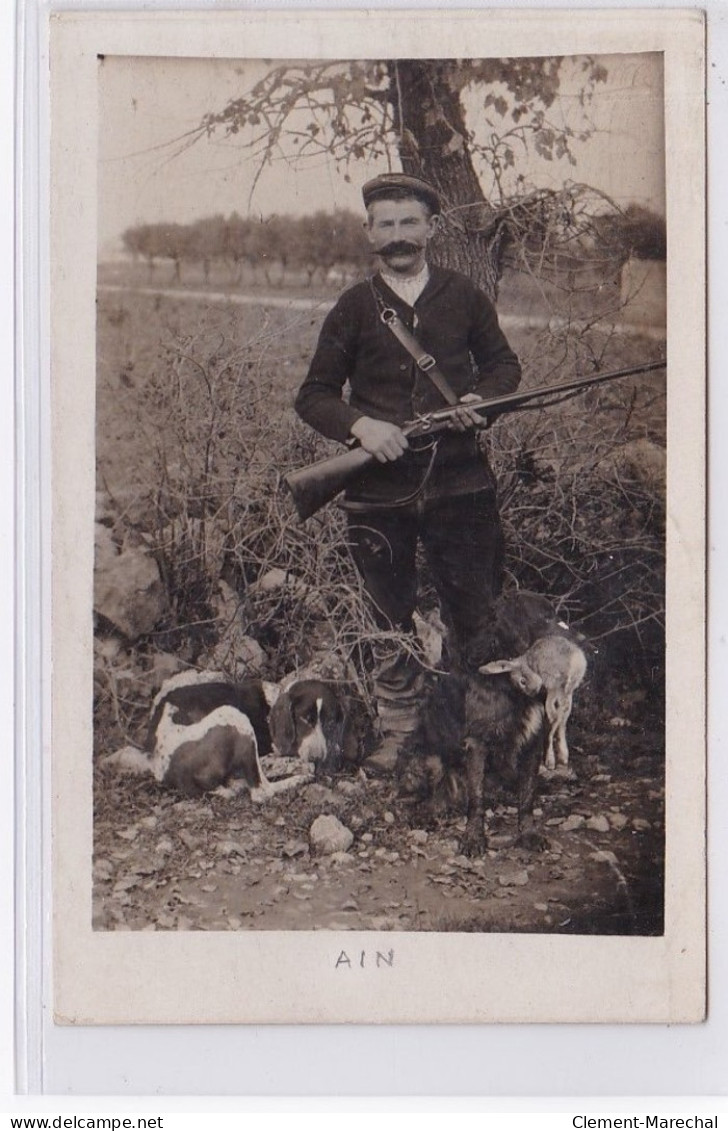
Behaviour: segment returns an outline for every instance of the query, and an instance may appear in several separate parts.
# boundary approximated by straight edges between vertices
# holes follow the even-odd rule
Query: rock
[[[330,857],[330,861],[337,864],[351,864],[355,863],[354,859],[348,852],[342,851],[331,853]]]
[[[312,611],[323,612],[325,608],[318,592],[293,573],[279,568],[272,568],[262,575],[250,586],[248,592],[253,595],[277,595],[284,589],[296,599],[305,603]]]
[[[628,819],[626,815],[619,813],[609,813],[608,816],[609,823],[614,830],[619,831],[625,828],[628,823]]]
[[[368,832],[363,834],[360,838],[362,842],[368,844],[372,843],[373,839],[373,834]]]
[[[228,840],[224,840],[217,843],[215,847],[215,853],[226,856],[237,855],[242,857],[246,857],[246,850],[242,845],[237,842]]]
[[[295,576],[280,568],[274,568],[269,570],[258,578],[249,588],[249,592],[253,594],[260,593],[269,593],[274,592],[289,584],[294,588],[299,584],[303,584]]]
[[[385,811],[383,815],[383,820],[387,825],[391,825],[395,824],[396,819],[394,815],[391,811]]]
[[[424,830],[415,829],[410,832],[410,838],[415,845],[423,845],[427,843],[428,839],[428,833]]]
[[[356,901],[353,898],[349,898],[342,906],[342,911],[360,911],[359,907]]]
[[[94,656],[111,663],[118,658],[123,648],[123,644],[120,638],[114,635],[103,637],[94,637]]]
[[[309,837],[312,849],[322,855],[330,855],[337,852],[346,852],[351,846],[354,840],[354,834],[333,815],[327,814],[316,818],[309,831]]]
[[[545,912],[548,911],[548,904],[542,903],[534,903],[534,909],[541,912]]]
[[[158,842],[155,848],[155,851],[160,854],[169,854],[173,852],[174,847],[172,841],[168,838],[164,838]]]
[[[157,563],[148,552],[140,548],[132,548],[120,553],[111,554],[112,542],[108,528],[97,526],[97,532],[104,531],[97,539],[97,549],[94,573],[94,611],[101,615],[131,641],[152,631],[167,609],[166,595]]]
[[[609,719],[609,726],[616,728],[626,728],[632,725],[628,719],[620,716],[614,716]]]
[[[564,820],[560,827],[560,831],[565,832],[570,832],[575,831],[584,827],[586,823],[584,816],[577,814],[572,814]]]
[[[354,796],[363,792],[363,785],[360,781],[342,780],[337,783],[336,790],[346,796]]]
[[[286,858],[294,858],[308,853],[309,848],[307,843],[302,840],[290,840],[282,847],[282,856]]]
[[[124,829],[116,831],[116,835],[122,839],[128,841],[133,841],[138,836],[139,830],[135,824]]]
[[[264,670],[267,664],[267,658],[265,652],[255,639],[247,635],[240,630],[238,625],[232,624],[227,630],[210,654],[213,664],[234,668],[235,674],[238,679],[251,675],[260,675]]]
[[[155,691],[159,690],[164,682],[185,669],[186,665],[178,656],[165,652],[153,654],[149,671],[150,682]]]
[[[307,802],[318,805],[341,805],[343,799],[337,796],[334,791],[318,783],[313,783],[306,786],[302,791],[302,795]]]
[[[240,614],[241,604],[240,598],[233,588],[221,579],[218,583],[218,594],[214,601],[214,606],[218,623],[218,640],[205,656],[204,663],[206,667],[219,667],[235,673],[235,677],[239,679],[249,675],[259,675],[265,668],[267,661],[265,653],[257,641],[244,632]]]
[[[529,875],[525,869],[509,873],[504,873],[498,876],[498,882],[502,887],[525,886],[529,881]]]
[[[651,829],[652,825],[648,820],[641,818],[634,818],[631,823],[633,828],[637,831],[646,831]]]
[[[547,819],[545,823],[547,827],[555,827],[560,826],[564,824],[565,818],[563,817],[555,817]]]
[[[97,881],[108,881],[114,876],[114,868],[110,861],[104,858],[100,858],[94,862],[93,869],[93,878]]]
[[[180,841],[191,851],[193,851],[202,845],[201,837],[197,837],[185,830],[182,830],[177,834]]]
[[[602,815],[598,815],[589,818],[586,822],[586,828],[590,830],[602,833],[606,833],[610,831],[610,823],[606,816]]]
[[[588,858],[598,863],[603,863],[615,866],[618,864],[618,859],[615,853],[605,850],[600,850],[590,854]]]

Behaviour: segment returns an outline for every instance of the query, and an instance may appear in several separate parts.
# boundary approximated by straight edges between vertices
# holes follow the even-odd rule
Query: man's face
[[[405,276],[417,274],[424,265],[426,244],[437,228],[437,216],[431,216],[427,205],[415,198],[391,200],[377,200],[369,205],[367,234],[370,245],[391,271]]]

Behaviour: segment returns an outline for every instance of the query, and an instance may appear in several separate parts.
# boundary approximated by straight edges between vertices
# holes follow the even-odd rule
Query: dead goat
[[[489,624],[470,642],[465,680],[465,739],[468,802],[466,828],[461,850],[468,855],[482,854],[486,845],[484,827],[486,768],[493,769],[502,781],[517,792],[518,840],[527,847],[542,848],[548,843],[533,827],[533,808],[538,770],[544,747],[544,707],[540,700],[535,700],[504,673],[483,675],[482,668],[506,655],[518,655],[544,636],[566,631],[547,598],[527,591],[515,591],[500,596],[493,604]]]
[[[565,635],[547,635],[536,640],[526,652],[512,660],[495,660],[479,667],[479,673],[486,675],[509,674],[512,684],[530,698],[545,694],[545,711],[548,724],[546,739],[544,763],[547,769],[553,770],[557,764],[567,766],[570,759],[566,737],[566,724],[571,713],[574,692],[583,681],[587,667],[586,656],[580,647]]]
[[[497,598],[491,606],[485,627],[469,641],[461,660],[461,673],[435,679],[416,729],[401,754],[397,769],[398,793],[406,802],[432,801],[433,807],[460,802],[467,796],[467,821],[463,850],[474,855],[485,849],[484,820],[486,787],[490,793],[494,780],[517,793],[520,840],[534,847],[544,847],[544,840],[532,829],[532,811],[539,763],[544,749],[544,706],[513,683],[507,674],[483,676],[479,668],[503,656],[518,655],[543,636],[567,632],[549,599],[528,591],[512,591]]]

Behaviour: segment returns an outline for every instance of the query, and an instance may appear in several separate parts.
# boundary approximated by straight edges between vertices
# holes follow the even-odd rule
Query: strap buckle
[[[380,314],[380,319],[384,324],[389,326],[397,320],[398,316],[396,311],[390,307],[382,307]]]
[[[436,359],[431,355],[425,354],[415,361],[421,371],[426,373],[436,365]]]

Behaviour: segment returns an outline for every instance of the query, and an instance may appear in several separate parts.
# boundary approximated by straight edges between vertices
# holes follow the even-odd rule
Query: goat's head
[[[511,660],[502,660],[494,661],[479,667],[480,674],[486,675],[509,674],[512,682],[515,687],[526,695],[533,697],[539,694],[544,686],[540,675],[532,669],[522,657]]]

